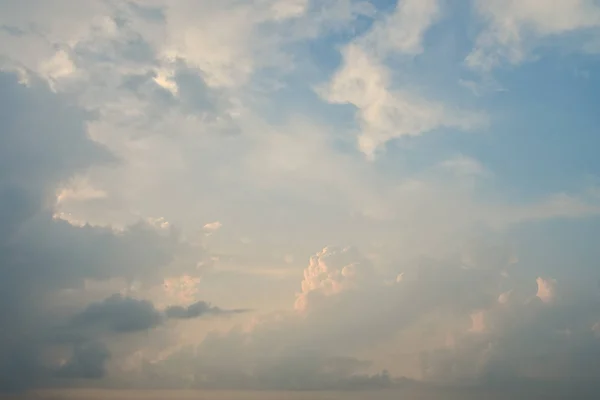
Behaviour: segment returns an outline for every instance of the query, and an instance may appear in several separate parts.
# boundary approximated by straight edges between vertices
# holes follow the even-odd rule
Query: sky
[[[595,398],[600,360],[600,135],[600,2],[591,0],[0,0],[0,397],[34,398],[147,398],[175,390],[179,396],[238,399],[265,398],[316,399],[395,398],[400,392],[411,398]]]

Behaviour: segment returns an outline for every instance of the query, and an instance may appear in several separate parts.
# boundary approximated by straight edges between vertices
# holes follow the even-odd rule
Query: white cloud
[[[246,85],[257,85],[251,78],[265,67],[282,74],[294,67],[293,57],[284,49],[287,45],[309,39],[328,29],[342,29],[351,25],[357,16],[372,12],[364,3],[348,0],[327,0],[314,7],[306,0],[253,0],[248,2],[210,0],[205,2],[160,0],[150,2],[126,1],[105,2],[94,0],[87,2],[85,7],[71,6],[68,1],[58,0],[51,5],[33,0],[23,1],[7,0],[0,5],[0,22],[11,29],[0,31],[4,67],[23,68],[38,72],[54,81],[72,76],[74,72],[88,73],[85,69],[79,72],[74,57],[82,58],[82,51],[97,56],[95,62],[124,62],[124,58],[117,61],[114,44],[118,43],[118,52],[137,51],[132,57],[140,56],[141,45],[153,52],[148,55],[155,59],[145,61],[167,65],[180,60],[190,67],[201,71],[208,86],[234,89]],[[172,85],[159,78],[159,83],[168,84],[168,89],[173,90]],[[56,11],[65,7],[69,8],[67,12]],[[112,65],[122,70],[126,65]]]
[[[357,107],[359,124],[362,130],[359,139],[359,148],[368,158],[374,158],[378,150],[390,140],[404,136],[415,136],[444,127],[471,130],[485,125],[485,117],[451,109],[441,104],[422,99],[418,96],[401,90],[392,90],[388,69],[370,57],[361,47],[350,45],[343,51],[344,65],[336,73],[327,87],[320,89],[321,97],[332,103],[343,104],[348,103]]]
[[[0,31],[0,51],[3,56],[0,66],[4,68],[21,68],[38,72],[45,72],[44,76],[54,80],[68,76],[76,71],[68,54],[69,47],[77,42],[89,31],[90,25],[97,23],[109,10],[104,2],[93,0],[83,3],[74,4],[65,0],[59,0],[51,2],[42,2],[34,0],[17,1],[13,0],[7,0],[0,3],[0,25],[11,27],[14,33],[5,30]]]
[[[202,278],[192,276],[187,274],[182,276],[165,278],[163,283],[165,292],[168,294],[169,304],[187,305],[199,300],[196,297],[199,291],[198,286]]]
[[[488,71],[507,62],[513,64],[518,64],[528,59],[540,40],[572,32],[600,29],[600,8],[594,0],[557,0],[550,3],[534,0],[475,0],[474,5],[476,10],[487,25],[483,32],[478,37],[476,46],[466,59],[467,65],[478,70]]]
[[[309,5],[309,0],[287,0],[285,1],[276,1],[271,4],[271,8],[274,14],[274,18],[277,20],[285,20],[291,18],[299,17],[305,14]]]
[[[357,41],[360,46],[375,55],[384,58],[389,54],[395,52],[410,54],[417,54],[423,52],[423,43],[424,37],[429,28],[436,22],[441,15],[439,0],[400,0],[392,13],[384,17],[381,21],[377,21],[370,31]]]
[[[65,51],[57,51],[49,60],[43,61],[40,67],[40,71],[43,76],[47,76],[50,81],[54,82],[63,78],[70,76],[76,72],[76,68],[69,56]]]
[[[555,299],[556,293],[556,281],[552,279],[547,279],[540,277],[536,278],[537,288],[538,286],[536,295],[542,302],[546,303],[550,303]]]
[[[363,286],[373,279],[373,271],[368,261],[361,256],[355,248],[349,247],[345,248],[325,247],[322,251],[311,257],[308,267],[304,271],[304,279],[301,284],[301,292],[296,298],[295,308],[299,310],[304,310],[309,306],[310,296],[316,292],[326,295],[333,295],[356,286],[356,285]]]
[[[56,198],[58,205],[70,201],[82,201],[106,198],[108,194],[104,191],[93,187],[87,179],[83,177],[76,177],[71,179],[68,184],[58,190]]]
[[[83,53],[75,59],[85,78],[80,84],[79,101],[102,116],[90,124],[90,135],[127,162],[115,167],[91,170],[86,180],[107,194],[108,199],[77,205],[71,202],[59,211],[72,214],[73,220],[124,225],[141,217],[160,215],[177,225],[195,227],[218,215],[227,215],[243,230],[260,220],[259,215],[286,215],[287,223],[303,230],[316,223],[333,227],[344,215],[353,215],[354,228],[335,237],[333,232],[316,232],[312,246],[332,240],[359,242],[373,234],[373,229],[365,226],[365,219],[382,221],[394,219],[429,232],[442,221],[447,221],[449,230],[483,219],[500,226],[509,221],[521,221],[537,213],[541,218],[574,215],[573,209],[579,207],[578,216],[593,213],[594,208],[572,196],[572,203],[562,205],[563,210],[538,211],[551,206],[544,203],[518,210],[474,205],[469,190],[430,176],[420,179],[384,179],[372,168],[350,154],[342,154],[334,148],[337,128],[323,127],[306,118],[290,118],[287,122],[274,125],[249,105],[253,97],[242,91],[239,98],[207,86],[205,71],[182,66],[167,60],[148,60],[129,65],[133,50],[123,45],[136,39],[151,46],[159,57],[163,48],[170,12],[186,15],[207,10],[206,18],[215,19],[233,5],[215,2],[184,13],[185,9],[157,2],[167,19],[164,23],[159,17],[150,23],[127,8],[120,9],[128,19],[128,25],[116,25],[114,19],[95,16],[89,18],[96,28],[78,29],[74,39],[65,41]],[[358,106],[362,148],[368,154],[373,154],[389,140],[402,135],[415,135],[444,126],[468,130],[480,126],[484,118],[423,99],[409,91],[394,88],[389,68],[362,46],[360,39],[345,49],[347,61],[333,78],[325,92],[331,102],[350,102]],[[399,36],[413,38],[421,35],[439,16],[440,11],[435,2],[403,4],[389,17],[420,21],[420,28]],[[325,27],[337,20],[347,23],[362,10],[349,3],[331,1],[314,11]],[[476,173],[477,165],[465,160],[453,160],[452,165],[466,173]],[[274,204],[269,200],[284,193],[296,199],[294,205]],[[248,214],[247,207],[232,206],[244,196],[248,196],[257,217]],[[272,2],[268,2],[269,7],[253,9],[253,13],[272,19]],[[412,51],[417,47],[385,46],[385,52]],[[394,24],[376,21],[372,32],[378,29],[396,29]],[[94,48],[114,57],[107,61],[94,53]],[[471,216],[459,210],[466,204],[474,211]],[[406,241],[417,241],[431,235],[424,233]],[[436,203],[440,195],[447,199],[443,207]],[[183,24],[172,28],[182,30],[190,24]],[[232,132],[241,133],[234,141]],[[413,217],[410,210],[419,210]]]
[[[308,38],[333,24],[350,22],[363,11],[354,2],[331,0],[322,3],[314,14],[309,12],[309,2],[305,0],[254,0],[249,2],[223,1],[212,0],[201,4],[193,1],[166,2],[166,14],[167,22],[166,40],[160,53],[167,58],[182,58],[188,65],[201,69],[208,85],[218,87],[235,87],[247,84],[254,73],[264,68],[275,67],[278,71],[293,69],[293,62],[290,55],[285,53],[285,45]]]
[[[213,221],[215,222],[208,223],[203,226],[204,230],[211,232],[217,231],[218,230],[222,227],[222,223],[218,221]]]
[[[396,11],[387,19],[375,22],[371,30],[342,49],[342,65],[326,85],[317,89],[322,98],[331,103],[338,104],[353,104],[357,109],[357,118],[361,131],[358,141],[359,149],[369,158],[373,159],[378,151],[390,140],[404,136],[415,136],[441,128],[454,128],[468,131],[484,126],[487,120],[483,115],[457,110],[435,101],[429,101],[405,89],[399,89],[393,79],[390,67],[385,64],[387,57],[392,53],[412,54],[421,52],[423,35],[436,20],[440,12],[437,1],[399,1]]]

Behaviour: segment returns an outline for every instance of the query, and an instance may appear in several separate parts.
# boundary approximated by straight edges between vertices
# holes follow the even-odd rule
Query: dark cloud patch
[[[151,302],[144,300],[139,300],[116,294],[101,302],[92,304],[73,318],[72,323],[74,327],[83,327],[103,330],[107,330],[119,333],[124,333],[141,331],[150,329],[161,323],[162,319],[161,313],[157,311]]]
[[[234,309],[232,310],[224,309],[214,306],[207,302],[199,301],[187,307],[177,306],[171,306],[166,309],[165,312],[166,317],[172,319],[191,319],[207,315],[217,315],[236,314],[248,312],[250,310],[242,309]]]
[[[67,99],[50,91],[46,85],[32,77],[28,88],[20,83],[14,74],[0,73],[0,118],[2,122],[0,140],[0,181],[3,186],[10,184],[23,190],[28,189],[30,195],[42,197],[59,182],[93,165],[116,160],[106,149],[89,139],[86,132],[87,113],[71,105]]]
[[[158,281],[161,268],[169,263],[180,244],[176,231],[160,233],[143,222],[117,233],[110,229],[87,226],[75,227],[67,222],[54,219],[52,207],[55,201],[55,189],[63,182],[93,166],[114,162],[115,158],[104,148],[89,138],[85,127],[89,114],[73,106],[67,98],[52,92],[45,84],[31,75],[27,84],[20,83],[17,75],[0,72],[0,191],[0,391],[31,388],[50,373],[43,366],[41,358],[47,348],[57,343],[56,328],[64,322],[64,311],[52,307],[52,297],[64,289],[82,287],[85,279],[98,280],[113,278],[142,281],[149,283]],[[80,367],[86,370],[88,375],[98,375],[87,360],[95,354],[99,360],[101,352],[93,353],[89,348],[78,348],[71,368]],[[61,336],[63,344],[75,343],[79,346],[86,339],[66,333]]]
[[[89,140],[85,130],[85,113],[70,106],[65,99],[51,92],[44,84],[32,78],[28,87],[18,82],[18,78],[14,74],[0,73],[0,180],[0,305],[0,389],[6,388],[13,389],[28,386],[40,372],[36,360],[41,345],[39,336],[41,307],[34,295],[40,298],[50,289],[44,279],[55,265],[65,268],[61,262],[43,251],[57,237],[56,232],[40,235],[37,222],[52,223],[51,210],[48,208],[54,187],[63,180],[95,163],[107,162],[114,159],[107,151]],[[31,234],[38,237],[32,242]]]

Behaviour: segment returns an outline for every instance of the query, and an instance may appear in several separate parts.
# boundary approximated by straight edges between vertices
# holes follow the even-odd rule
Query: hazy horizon
[[[393,400],[398,399],[421,400],[453,399],[470,400],[491,399],[496,400],[521,399],[525,400],[550,399],[582,399],[593,398],[593,393],[586,391],[579,392],[574,388],[556,391],[539,387],[534,390],[519,391],[510,389],[494,390],[479,388],[452,388],[386,389],[367,391],[271,391],[267,390],[257,391],[197,390],[125,390],[103,389],[69,389],[41,390],[17,395],[0,397],[4,400],[28,400],[32,399],[47,400],[160,400],[167,398],[177,400],[348,400]]]

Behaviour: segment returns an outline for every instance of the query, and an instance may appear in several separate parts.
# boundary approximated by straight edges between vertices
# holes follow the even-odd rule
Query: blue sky
[[[431,384],[476,385],[494,392],[496,382],[567,385],[596,378],[600,372],[589,360],[600,354],[599,273],[600,196],[599,121],[600,5],[594,0],[318,0],[79,0],[0,0],[0,301],[12,306],[0,311],[0,326],[10,326],[0,337],[0,390],[27,390],[43,387],[106,387],[253,390],[343,389],[360,387],[398,389],[398,378],[407,377],[426,387]]]

